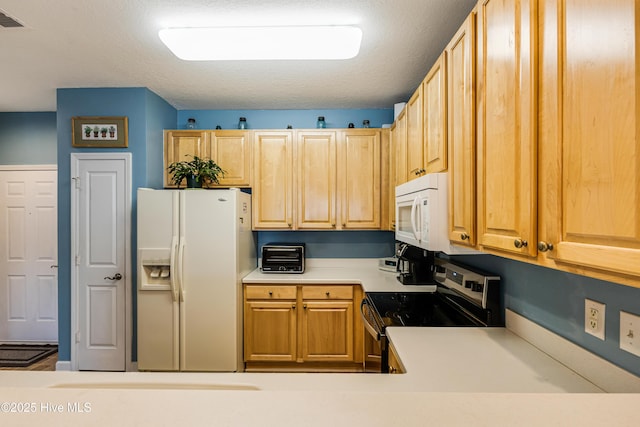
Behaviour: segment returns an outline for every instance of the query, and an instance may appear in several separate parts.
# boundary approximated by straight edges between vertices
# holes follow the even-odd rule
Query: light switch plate
[[[631,313],[620,311],[620,348],[633,354],[640,357],[640,316]]]

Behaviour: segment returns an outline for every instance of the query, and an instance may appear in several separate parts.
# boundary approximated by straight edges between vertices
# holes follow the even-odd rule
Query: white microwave
[[[471,254],[480,252],[461,246],[452,245],[449,239],[448,212],[448,177],[447,172],[427,174],[396,187],[396,227],[395,236],[396,240],[431,251],[449,254]]]

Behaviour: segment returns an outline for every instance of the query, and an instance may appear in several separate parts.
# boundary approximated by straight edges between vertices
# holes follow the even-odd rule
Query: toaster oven
[[[262,272],[269,273],[303,273],[305,266],[305,247],[304,243],[268,243],[262,246],[261,267]]]

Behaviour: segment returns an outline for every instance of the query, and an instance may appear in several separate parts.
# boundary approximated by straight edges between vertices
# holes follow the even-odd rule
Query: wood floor
[[[34,371],[55,371],[55,366],[58,359],[58,354],[57,352],[27,367],[0,367],[0,370],[11,370]]]

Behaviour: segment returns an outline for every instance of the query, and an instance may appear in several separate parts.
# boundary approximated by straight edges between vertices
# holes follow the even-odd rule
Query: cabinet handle
[[[295,310],[296,309],[296,305],[294,304],[292,304],[292,309]]]
[[[292,228],[292,224],[293,223],[289,222],[287,224],[289,228]]]
[[[307,309],[307,305],[305,304],[303,305],[303,309],[307,310],[305,309]]]
[[[268,293],[271,298],[273,296],[273,292],[271,291],[268,292]]]
[[[554,249],[554,247],[552,243],[545,242],[543,241],[539,241],[537,247],[540,252],[546,252]]]
[[[515,239],[514,242],[514,246],[519,249],[528,246],[528,242],[525,240],[519,239]]]
[[[326,293],[327,298],[328,297],[330,296],[330,292],[328,290]]]
[[[397,372],[397,368],[393,366],[392,365],[389,369],[389,371],[392,375],[393,374]]]
[[[469,235],[467,233],[463,233],[460,235],[460,239],[464,241],[464,240],[468,240],[469,239]]]

